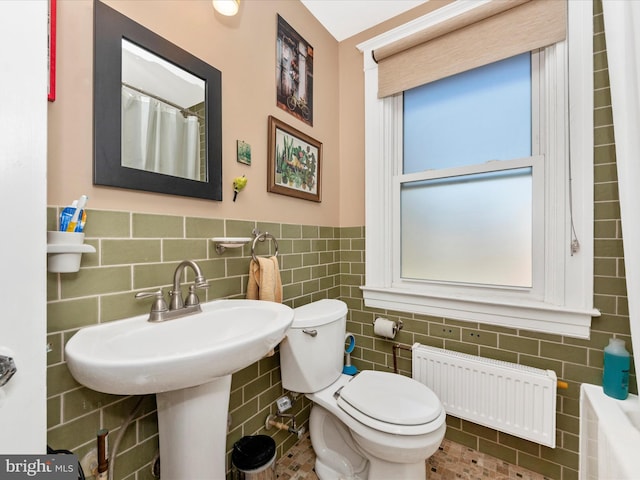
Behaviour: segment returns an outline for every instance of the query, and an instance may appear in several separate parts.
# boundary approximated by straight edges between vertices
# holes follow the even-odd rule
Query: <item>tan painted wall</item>
[[[66,205],[83,193],[89,196],[89,208],[222,218],[249,219],[334,226],[339,225],[340,195],[339,183],[338,43],[315,19],[300,2],[285,0],[249,0],[242,2],[239,14],[229,19],[215,13],[209,0],[107,0],[109,5],[222,71],[223,123],[223,202],[217,202],[92,185],[92,122],[93,2],[89,0],[58,0],[57,99],[49,107],[48,205]],[[322,200],[321,204],[266,192],[267,120],[270,114],[322,142],[324,146]],[[314,126],[310,127],[277,107],[275,101],[276,18],[278,13],[314,47]],[[252,147],[252,167],[235,162],[237,139],[247,141]],[[236,202],[232,202],[232,178],[243,174],[247,175],[249,183]]]

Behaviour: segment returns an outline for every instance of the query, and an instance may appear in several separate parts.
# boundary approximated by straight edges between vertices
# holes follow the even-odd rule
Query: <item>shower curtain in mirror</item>
[[[123,86],[122,91],[122,166],[200,181],[200,126],[197,116],[184,117],[179,110],[160,101]]]

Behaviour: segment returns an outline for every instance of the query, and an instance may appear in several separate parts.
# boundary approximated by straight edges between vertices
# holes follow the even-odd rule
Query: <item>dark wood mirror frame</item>
[[[222,200],[222,151],[221,72],[208,64],[99,1],[94,0],[94,184],[216,200]],[[198,181],[125,167],[121,165],[121,83],[122,61],[121,45],[123,37],[200,78],[205,81],[206,143],[206,155],[207,175],[206,181]]]

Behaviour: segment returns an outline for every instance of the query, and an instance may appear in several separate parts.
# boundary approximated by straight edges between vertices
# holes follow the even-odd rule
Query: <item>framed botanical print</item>
[[[321,177],[322,143],[270,115],[269,122],[267,177],[267,190],[270,192],[318,202],[321,202]]]

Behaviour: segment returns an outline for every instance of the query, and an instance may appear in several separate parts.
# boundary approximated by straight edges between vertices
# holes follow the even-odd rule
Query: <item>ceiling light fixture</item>
[[[227,16],[233,16],[238,13],[240,0],[212,0],[212,3],[215,10],[221,14]]]

